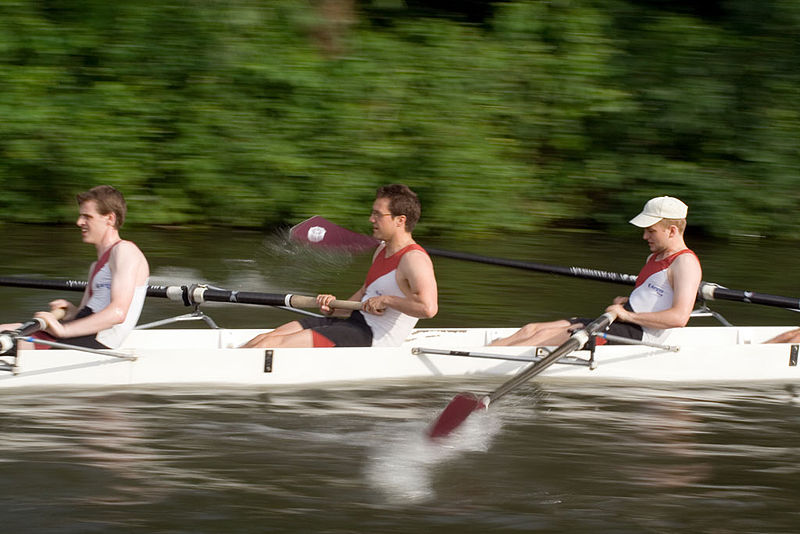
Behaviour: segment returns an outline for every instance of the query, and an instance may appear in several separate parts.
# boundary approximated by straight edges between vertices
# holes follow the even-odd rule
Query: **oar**
[[[625,274],[573,266],[566,267],[539,263],[486,256],[475,254],[431,248],[425,248],[429,255],[487,264],[568,276],[599,281],[629,285],[635,285],[636,275]]]
[[[374,249],[381,243],[378,239],[346,229],[319,216],[314,216],[290,228],[290,238],[295,241],[312,245],[319,245],[331,248],[348,250],[358,252],[370,249]]]
[[[789,297],[760,293],[751,291],[730,289],[712,283],[702,282],[698,291],[701,296],[708,300],[725,300],[757,304],[785,308],[795,311],[800,311],[800,299],[793,297]]]
[[[43,330],[48,326],[42,318],[33,318],[22,324],[17,328],[11,331],[7,331],[0,333],[0,354],[3,354],[13,348],[18,338],[26,337],[38,331]],[[66,315],[66,308],[57,308],[51,311],[57,320],[60,320]]]
[[[568,340],[554,350],[544,358],[530,365],[489,394],[480,397],[468,392],[457,394],[440,415],[429,430],[428,435],[432,438],[445,437],[462,424],[472,412],[481,409],[486,409],[492,403],[526,382],[546,369],[558,360],[574,351],[581,349],[595,334],[608,327],[617,316],[612,312],[606,312],[582,329],[573,333]]]
[[[620,284],[635,285],[636,276],[632,275],[574,266],[567,267],[460,252],[431,248],[425,248],[430,255],[494,265]],[[291,237],[296,240],[314,245],[326,246],[332,248],[340,247],[357,250],[368,245],[373,248],[379,243],[376,239],[347,230],[319,216],[315,216],[291,228]],[[698,297],[708,300],[727,300],[785,308],[796,311],[800,308],[800,299],[795,297],[787,297],[741,290],[728,289],[713,283],[701,282],[698,292]],[[312,227],[317,229],[313,239],[308,232]]]
[[[433,248],[425,248],[429,255],[436,256],[548,273],[621,284],[634,285],[637,277],[633,275],[579,267],[567,267],[531,262],[500,258]],[[314,216],[293,227],[290,231],[291,239],[314,246],[321,246],[329,248],[337,248],[358,251],[376,248],[380,241],[372,237],[357,233],[339,226],[319,216]]]
[[[199,304],[209,301],[272,306],[284,306],[300,308],[309,308],[316,307],[316,297],[286,293],[270,293],[235,291],[209,287],[201,285],[181,286],[158,286],[151,285],[146,292],[149,297],[167,298],[171,300],[180,301],[187,305]],[[11,277],[0,277],[0,286],[24,287],[29,288],[76,291],[83,291],[87,285],[86,281],[67,280],[48,280]],[[329,305],[333,308],[349,310],[361,310],[361,303],[356,301],[335,300]]]

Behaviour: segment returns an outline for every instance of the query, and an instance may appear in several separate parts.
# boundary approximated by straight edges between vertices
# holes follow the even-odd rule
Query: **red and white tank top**
[[[117,241],[106,250],[97,261],[93,267],[89,280],[89,299],[86,305],[95,313],[105,308],[110,304],[111,298],[111,290],[112,274],[108,263],[111,253],[114,249],[122,241]]]
[[[89,299],[85,305],[96,313],[108,307],[111,301],[111,292],[112,274],[108,262],[113,249],[122,241],[118,241],[102,254],[94,266],[90,275],[89,284]],[[124,340],[136,325],[141,314],[148,286],[146,282],[144,285],[135,288],[133,297],[123,322],[97,333],[96,338],[99,342],[111,348],[115,348],[121,345]]]
[[[424,248],[414,242],[386,258],[384,249],[380,249],[367,274],[365,285],[365,292],[361,302],[373,297],[383,295],[392,295],[400,297],[407,297],[402,291],[397,281],[397,269],[400,261],[404,254],[414,250],[425,252]],[[363,312],[366,321],[373,333],[373,339],[372,346],[398,346],[402,344],[416,325],[418,318],[410,316],[392,308],[387,308],[382,316]]]
[[[684,249],[660,260],[655,260],[655,255],[651,256],[641,270],[637,277],[635,287],[629,297],[629,303],[634,312],[641,313],[662,311],[672,307],[674,294],[668,275],[668,268],[680,255],[688,253],[696,256],[694,252],[689,249]],[[663,330],[643,328],[645,334],[649,340],[656,340],[661,336]]]

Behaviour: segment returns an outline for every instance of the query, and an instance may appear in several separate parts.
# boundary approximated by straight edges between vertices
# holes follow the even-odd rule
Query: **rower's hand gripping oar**
[[[47,328],[47,324],[44,319],[35,317],[30,320],[22,324],[17,328],[13,330],[0,333],[0,354],[4,354],[14,347],[18,338],[26,337],[36,332]],[[66,314],[66,308],[56,308],[50,311],[57,320],[61,320]]]
[[[428,434],[431,438],[445,437],[462,424],[472,412],[481,409],[487,409],[490,404],[526,382],[543,371],[562,357],[582,348],[595,334],[607,328],[616,319],[616,314],[612,312],[606,312],[582,329],[573,333],[568,340],[554,350],[543,359],[530,365],[489,394],[480,397],[472,393],[466,392],[456,395],[429,429]]]

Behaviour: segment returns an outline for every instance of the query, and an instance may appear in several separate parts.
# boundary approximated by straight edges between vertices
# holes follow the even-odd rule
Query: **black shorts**
[[[108,349],[108,347],[96,340],[96,334],[66,338],[56,338],[45,332],[36,332],[31,336],[35,338],[81,347],[96,349]],[[73,320],[80,319],[93,314],[93,311],[87,307],[80,310]],[[49,345],[40,344],[35,346],[36,349],[51,348]]]
[[[310,329],[314,338],[314,346],[357,347],[367,347],[372,345],[373,337],[372,330],[366,322],[363,315],[358,311],[353,311],[348,319],[328,317],[308,317],[298,320],[304,329]]]
[[[643,331],[640,325],[632,323],[619,321],[621,322],[613,322],[605,331],[606,334],[641,341],[643,337]],[[574,317],[568,320],[572,324],[582,324],[586,326],[595,319]],[[620,344],[608,339],[607,344]]]

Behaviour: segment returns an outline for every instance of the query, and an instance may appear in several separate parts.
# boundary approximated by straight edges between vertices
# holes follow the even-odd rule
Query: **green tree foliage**
[[[424,202],[422,233],[490,235],[511,231],[529,232],[555,225],[612,228],[623,223],[652,195],[673,194],[689,202],[693,226],[715,235],[743,234],[798,235],[796,173],[800,156],[800,64],[800,7],[788,0],[731,0],[701,11],[689,2],[570,0],[463,3],[458,11],[446,11],[446,3],[353,0],[188,2],[77,0],[13,0],[0,4],[0,189],[0,220],[36,222],[72,220],[74,193],[99,183],[113,183],[127,195],[132,223],[201,224],[269,227],[318,214],[363,231],[375,186],[400,181],[418,190]]]

